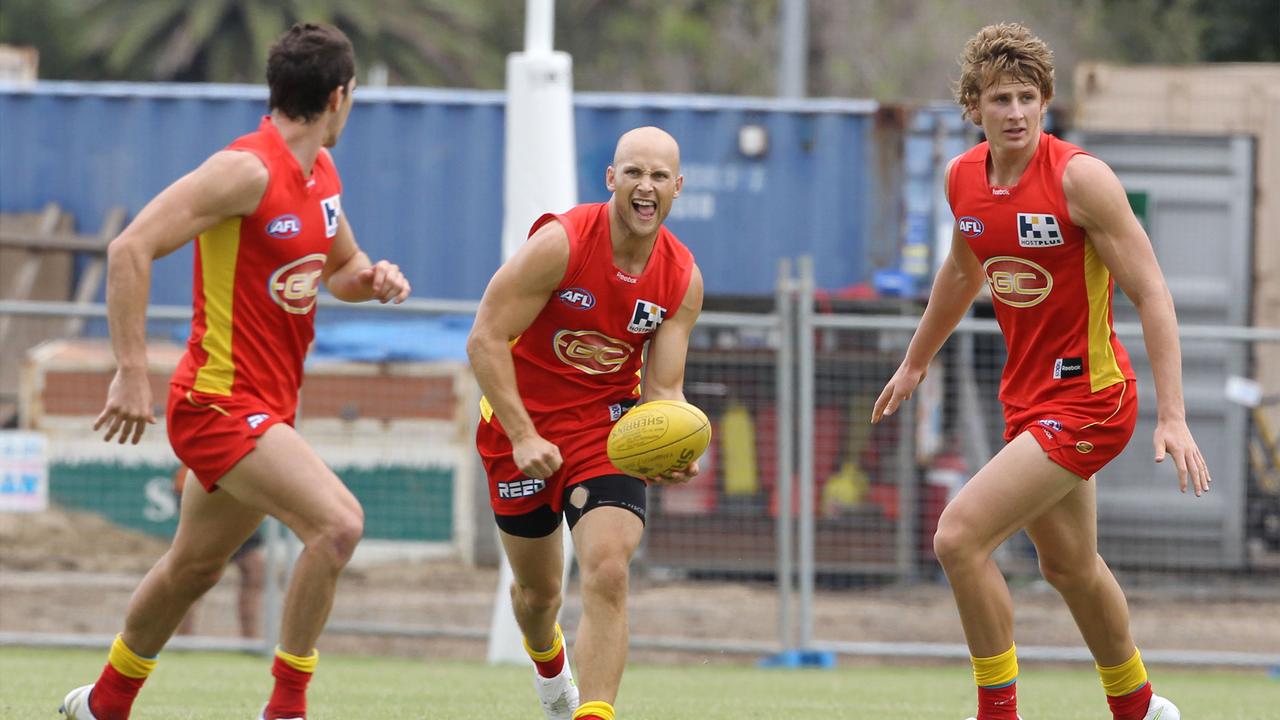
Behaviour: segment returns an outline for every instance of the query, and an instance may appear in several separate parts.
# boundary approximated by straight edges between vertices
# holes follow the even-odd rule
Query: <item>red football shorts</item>
[[[280,422],[293,425],[293,416],[284,417],[273,411],[262,401],[245,394],[227,396],[201,393],[172,383],[167,406],[167,425],[170,444],[180,461],[190,468],[206,491],[214,492],[217,481],[256,446],[256,440],[270,427]]]
[[[543,505],[550,505],[552,512],[561,513],[565,489],[591,478],[622,474],[607,458],[607,437],[612,428],[612,422],[593,425],[583,423],[570,432],[543,434],[544,438],[559,448],[563,462],[559,470],[546,480],[534,479],[521,472],[513,460],[511,444],[494,414],[489,421],[481,420],[477,429],[476,444],[488,477],[491,506],[496,515],[522,515],[533,511]]]
[[[1110,386],[1087,397],[1056,400],[1029,408],[1005,407],[1006,431],[1004,440],[1009,441],[1024,431],[1030,432],[1053,462],[1087,480],[1120,453],[1131,439],[1137,420],[1137,399],[1136,382],[1130,380]]]

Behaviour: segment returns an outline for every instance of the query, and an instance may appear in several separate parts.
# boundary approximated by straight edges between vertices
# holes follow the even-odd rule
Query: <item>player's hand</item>
[[[687,483],[700,473],[700,468],[696,460],[682,469],[676,469],[655,477],[649,478],[645,478],[646,482],[659,485],[677,485]]]
[[[559,448],[539,435],[534,434],[530,437],[517,442],[513,442],[513,460],[522,473],[529,477],[546,480],[554,474],[561,466],[563,462]]]
[[[118,443],[123,444],[131,439],[132,444],[137,444],[142,436],[147,425],[156,423],[152,403],[152,396],[147,370],[126,370],[122,368],[117,370],[109,387],[106,405],[92,427],[96,432],[105,425],[107,429],[103,442],[109,442],[118,434]]]
[[[1185,421],[1158,421],[1153,438],[1155,454],[1154,459],[1157,463],[1163,462],[1166,454],[1172,458],[1177,469],[1181,492],[1185,493],[1188,488],[1188,478],[1197,497],[1209,491],[1212,480],[1205,461]]]
[[[412,287],[397,265],[385,260],[381,260],[362,271],[356,276],[359,281],[369,287],[372,293],[372,298],[384,304],[388,302],[401,303],[408,298]]]
[[[877,423],[886,415],[892,416],[902,403],[909,400],[917,386],[922,382],[927,373],[927,368],[917,370],[911,368],[904,362],[898,369],[882,391],[875,403],[871,419],[872,424]]]

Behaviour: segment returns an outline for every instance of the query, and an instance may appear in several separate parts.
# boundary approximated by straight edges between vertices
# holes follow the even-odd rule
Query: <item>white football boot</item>
[[[1160,696],[1153,694],[1147,712],[1144,716],[1143,720],[1180,720],[1180,710],[1170,701]]]
[[[579,705],[579,692],[572,674],[566,654],[564,665],[560,673],[552,678],[545,678],[538,674],[536,668],[534,684],[547,720],[571,720]]]
[[[94,685],[90,684],[73,689],[67,694],[62,705],[59,709],[60,713],[66,716],[66,720],[97,720],[90,710],[89,705],[89,698]]]

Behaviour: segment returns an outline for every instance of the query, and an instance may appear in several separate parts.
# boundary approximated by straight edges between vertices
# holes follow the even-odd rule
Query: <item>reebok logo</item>
[[[1059,358],[1055,360],[1053,372],[1053,380],[1082,376],[1083,371],[1082,358]]]

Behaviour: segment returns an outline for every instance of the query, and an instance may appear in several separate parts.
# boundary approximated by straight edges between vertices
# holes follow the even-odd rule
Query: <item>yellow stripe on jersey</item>
[[[482,395],[479,402],[480,413],[484,422],[490,422],[494,412],[491,403],[488,401],[487,396]]]
[[[1085,239],[1084,276],[1089,308],[1088,331],[1088,356],[1090,373],[1091,391],[1097,392],[1125,380],[1117,360],[1111,342],[1111,327],[1109,320],[1111,301],[1109,290],[1110,284],[1110,272],[1097,254],[1092,242]]]
[[[240,237],[241,217],[226,220],[198,237],[201,265],[205,331],[201,344],[208,357],[205,363],[197,372],[194,384],[194,391],[230,396],[235,377],[235,369],[232,357],[233,305],[235,275]]]

